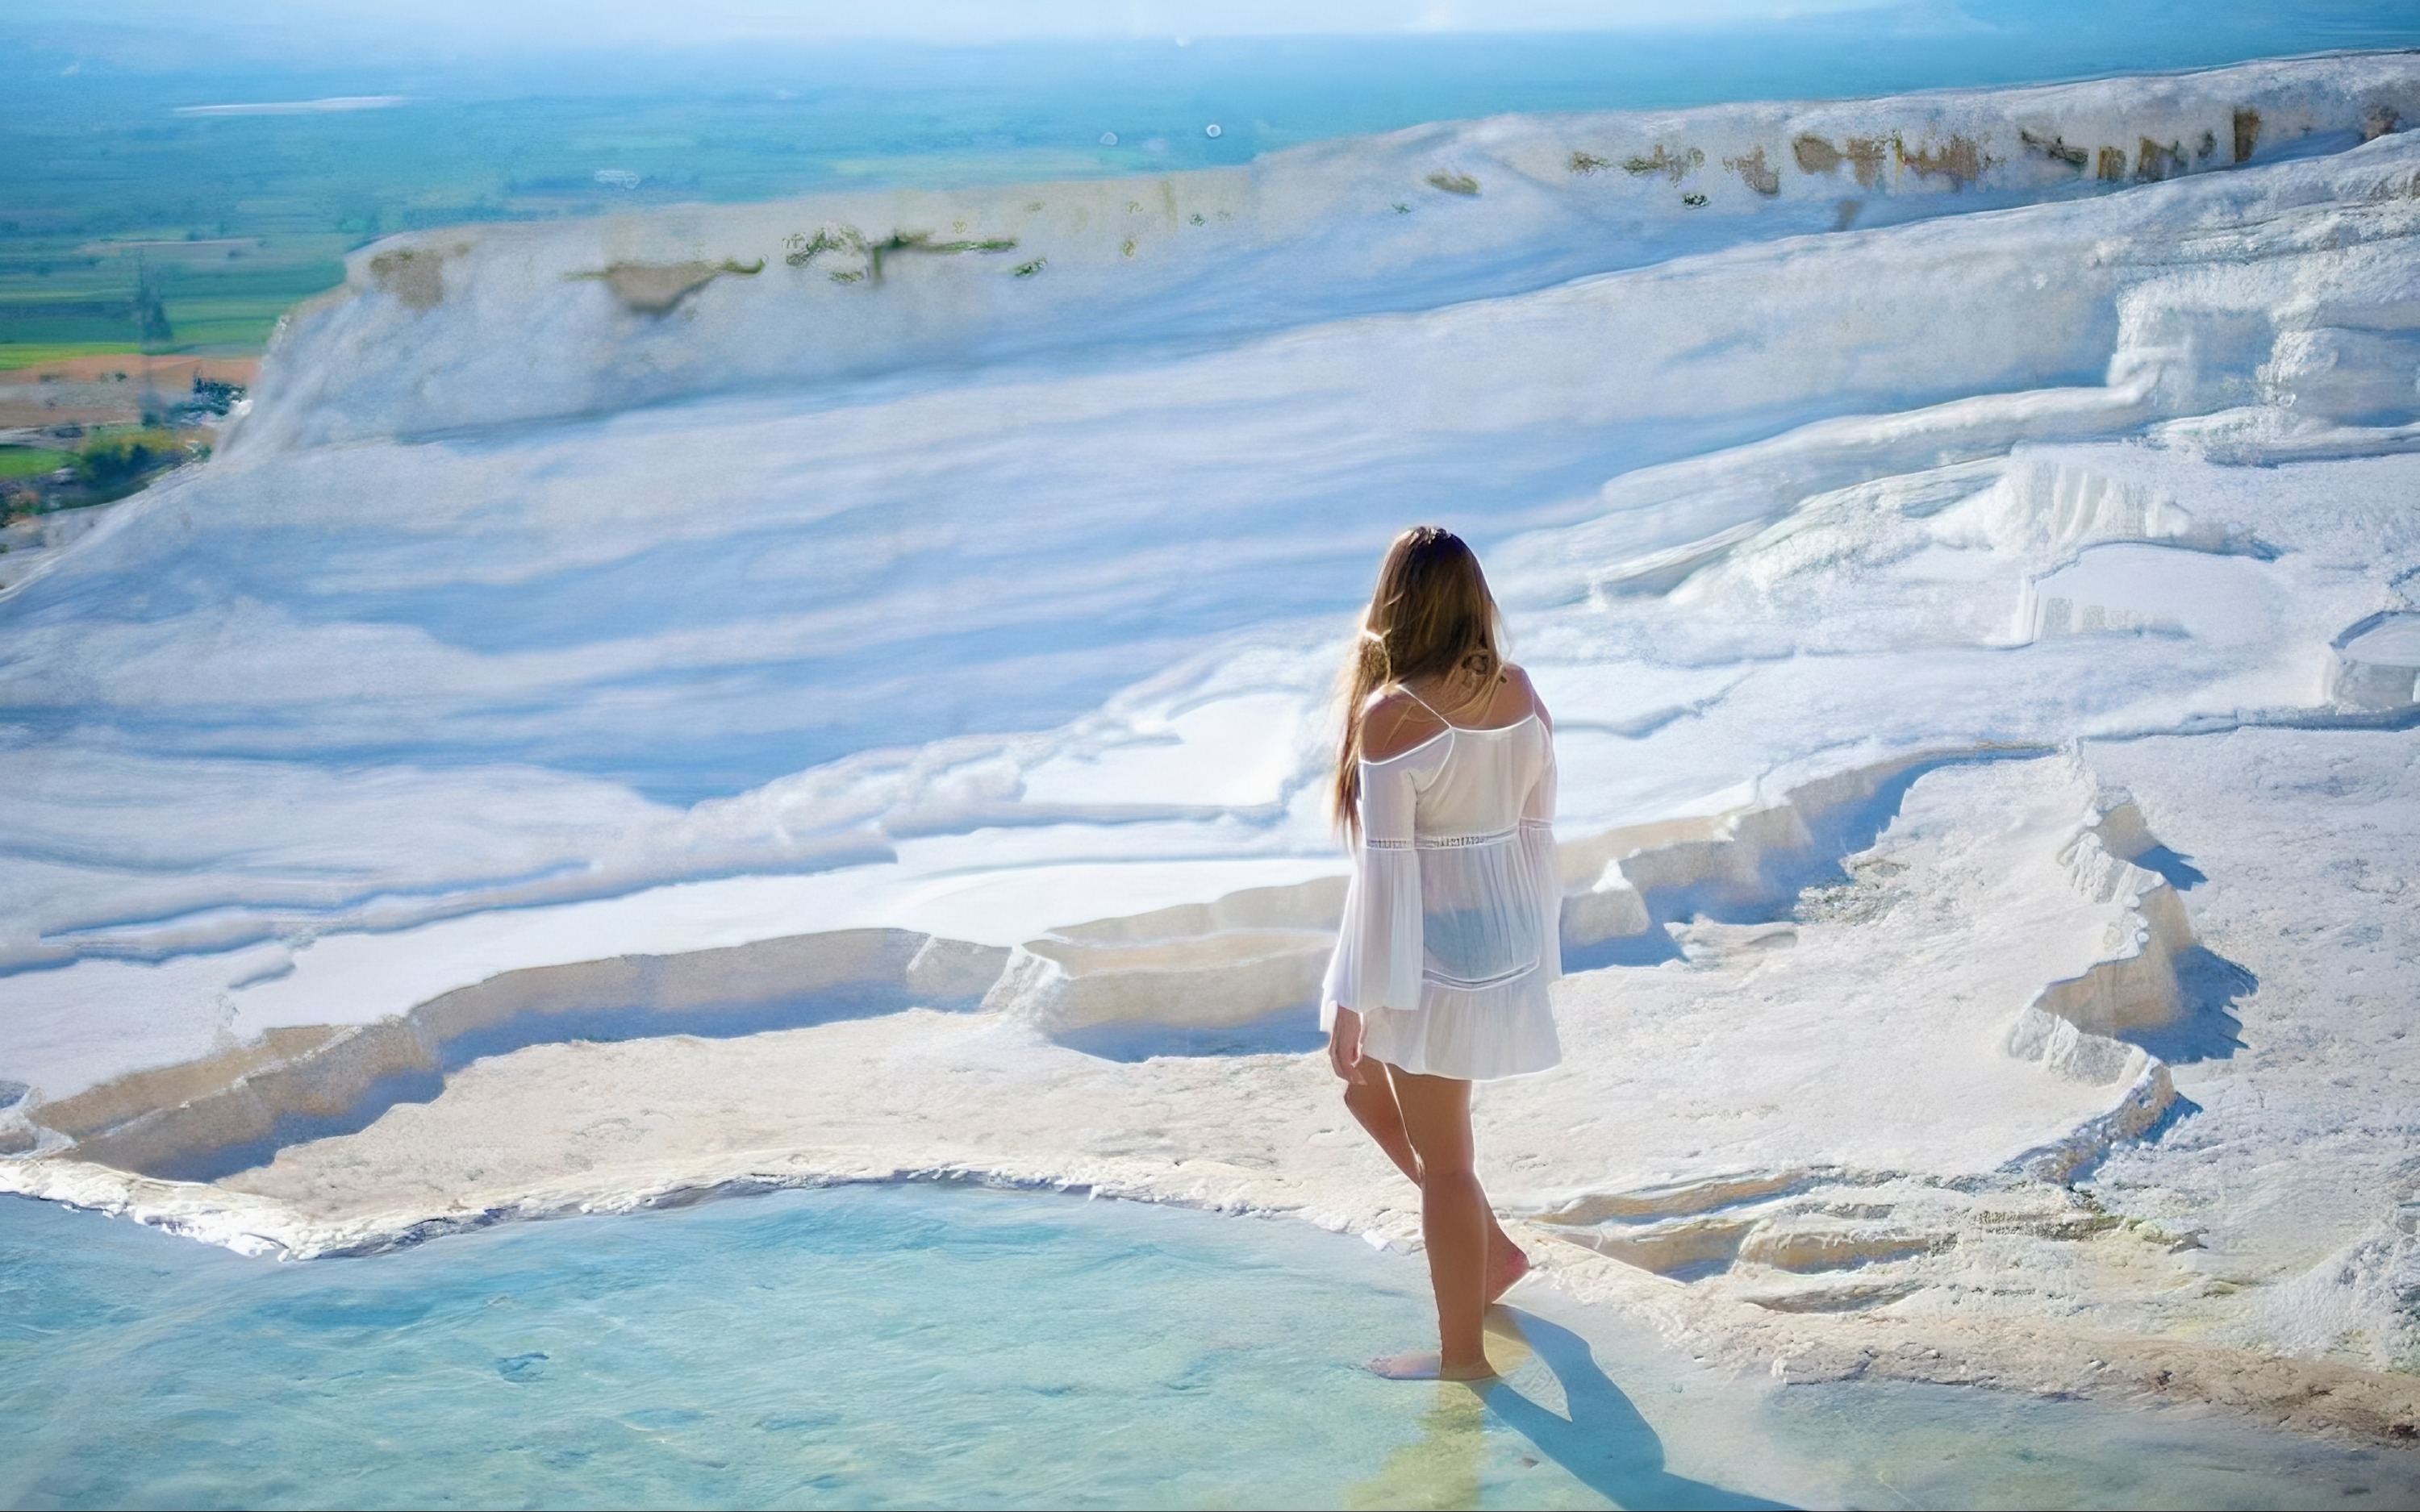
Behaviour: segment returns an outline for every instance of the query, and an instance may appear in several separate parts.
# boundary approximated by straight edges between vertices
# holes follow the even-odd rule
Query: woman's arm
[[[1363,1083],[1373,1079],[1361,1054],[1361,1017],[1355,1011],[1331,1004],[1331,1026],[1329,1030],[1328,1054],[1332,1072],[1341,1079],[1350,1083]]]
[[[1347,1080],[1358,1080],[1360,1013],[1376,1009],[1419,1007],[1421,923],[1419,870],[1412,843],[1415,792],[1410,763],[1364,763],[1361,771],[1361,832],[1334,954],[1323,985],[1323,1027],[1329,1028],[1331,1065]]]
[[[1522,855],[1528,869],[1537,906],[1539,963],[1548,981],[1560,978],[1562,880],[1553,828],[1557,807],[1559,779],[1554,749],[1552,723],[1543,702],[1517,670],[1523,688],[1545,733],[1543,763],[1523,803],[1520,830]]]

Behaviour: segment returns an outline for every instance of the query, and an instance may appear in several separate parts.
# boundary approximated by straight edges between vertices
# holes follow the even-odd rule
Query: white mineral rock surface
[[[1387,534],[1435,517],[1479,544],[1560,731],[1567,1063],[1480,1095],[1489,1184],[1555,1274],[1755,1367],[2198,1396],[2317,1427],[2408,1436],[2420,1402],[2420,1195],[2414,1178],[2420,842],[2420,57],[2389,54],[2024,90],[1438,126],[1171,178],[847,198],[420,234],[358,254],[347,290],[292,317],[234,443],[207,469],[119,506],[0,598],[0,1184],[294,1257],[373,1249],[465,1225],[783,1183],[947,1174],[1276,1213],[1414,1242],[1413,1195],[1345,1122],[1306,1024],[1345,867],[1319,810],[1331,669]]]

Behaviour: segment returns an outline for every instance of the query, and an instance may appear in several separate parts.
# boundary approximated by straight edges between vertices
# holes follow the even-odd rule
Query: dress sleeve
[[[1322,1028],[1332,1028],[1336,1006],[1362,1012],[1380,1008],[1413,1010],[1419,1006],[1423,943],[1419,876],[1412,840],[1416,794],[1410,763],[1363,764],[1361,769],[1361,832],[1337,946],[1322,989]]]
[[[1558,776],[1551,732],[1546,732],[1543,765],[1524,804],[1520,829],[1521,849],[1537,902],[1536,915],[1542,933],[1539,948],[1540,969],[1548,982],[1560,978],[1560,916],[1562,890],[1553,827],[1558,792]]]

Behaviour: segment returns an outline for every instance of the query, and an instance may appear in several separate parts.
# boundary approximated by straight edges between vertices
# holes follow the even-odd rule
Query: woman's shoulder
[[[1447,726],[1432,710],[1401,687],[1388,687],[1373,693],[1362,710],[1361,753],[1364,760],[1377,762],[1391,760],[1414,750],[1446,732]]]
[[[1453,728],[1429,704],[1398,684],[1373,691],[1362,708],[1361,759],[1377,763],[1394,760],[1428,745]],[[1526,671],[1508,662],[1499,670],[1497,694],[1487,702],[1479,730],[1500,729],[1526,722],[1532,716],[1551,731],[1551,720]]]
[[[1527,671],[1518,665],[1507,662],[1501,671],[1507,684],[1506,703],[1521,709],[1524,716],[1533,715],[1551,731],[1552,721],[1543,699],[1538,693]]]

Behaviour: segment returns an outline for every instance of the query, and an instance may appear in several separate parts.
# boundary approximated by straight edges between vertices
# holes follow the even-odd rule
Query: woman
[[[1559,892],[1551,831],[1556,788],[1551,725],[1525,673],[1502,660],[1500,617],[1473,552],[1450,532],[1418,526],[1394,540],[1341,684],[1344,717],[1333,796],[1335,819],[1355,846],[1357,866],[1322,1000],[1331,1060],[1354,1116],[1419,1188],[1442,1350],[1373,1360],[1371,1368],[1394,1379],[1479,1380],[1494,1375],[1481,1343],[1483,1311],[1528,1270],[1528,1259],[1498,1227],[1473,1169],[1470,1082],[1542,1071],[1560,1058],[1546,989],[1559,974]]]

